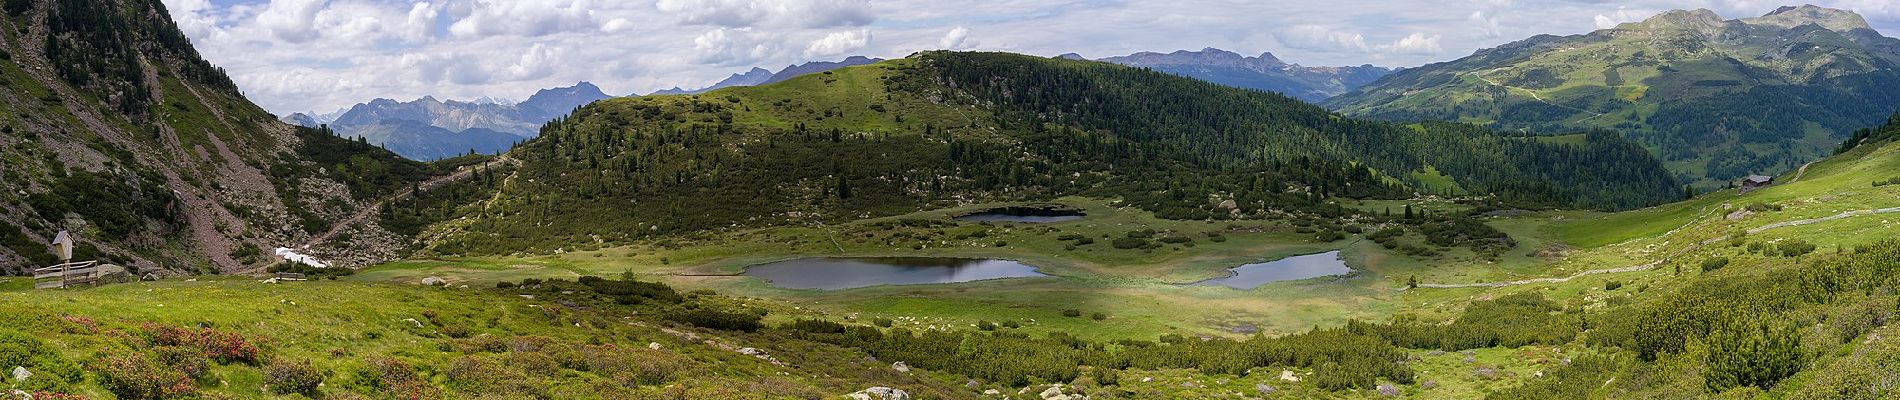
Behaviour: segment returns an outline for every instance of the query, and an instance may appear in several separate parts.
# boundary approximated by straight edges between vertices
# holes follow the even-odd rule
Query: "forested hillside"
[[[1455,120],[1538,134],[1558,134],[1583,129],[1612,129],[1626,134],[1662,158],[1673,172],[1705,187],[1715,187],[1749,174],[1775,175],[1823,157],[1853,130],[1877,123],[1900,105],[1900,40],[1884,37],[1852,11],[1806,6],[1784,7],[1761,17],[1725,20],[1708,10],[1669,11],[1645,20],[1580,35],[1560,36],[1542,35],[1480,51],[1466,58],[1405,70],[1323,103],[1348,115],[1385,120]]]
[[[157,0],[8,0],[0,26],[0,130],[0,273],[14,273],[55,261],[46,245],[60,229],[75,232],[80,243],[76,258],[123,264],[135,271],[226,271],[266,265],[273,246],[286,246],[323,229],[370,197],[428,173],[422,167],[370,146],[356,146],[341,139],[294,130],[244,99],[223,71],[202,60]],[[376,246],[374,236],[363,236],[351,245]]]
[[[1256,218],[1286,212],[1327,212],[1326,198],[1403,198],[1419,193],[1494,196],[1505,202],[1528,207],[1556,206],[1621,209],[1678,198],[1682,188],[1638,147],[1610,133],[1589,133],[1563,143],[1497,134],[1473,126],[1435,123],[1404,125],[1353,120],[1278,94],[1224,87],[1192,79],[1117,65],[1006,54],[936,52],[872,65],[816,74],[766,86],[726,89],[704,95],[604,100],[544,127],[542,136],[511,153],[523,166],[500,180],[500,190],[433,234],[437,252],[453,254],[553,249],[718,228],[831,222],[908,212],[960,202],[1081,195],[1116,198],[1173,219]]]

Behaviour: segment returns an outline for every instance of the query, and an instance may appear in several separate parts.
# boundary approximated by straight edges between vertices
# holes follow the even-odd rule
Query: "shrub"
[[[446,336],[457,339],[470,337],[473,333],[470,329],[460,325],[451,325],[442,327],[441,332]]]
[[[114,354],[102,355],[92,366],[92,370],[98,375],[100,384],[116,396],[123,399],[161,399],[183,397],[193,393],[195,389],[192,381],[184,372],[157,364],[138,352],[121,352]]]
[[[986,320],[980,320],[976,325],[977,329],[985,331],[993,331],[998,327],[993,323]]]
[[[1148,245],[1148,240],[1137,238],[1117,238],[1110,244],[1117,249],[1135,249],[1142,248]]]
[[[264,372],[265,385],[272,393],[281,394],[300,394],[314,397],[324,378],[323,373],[306,361],[292,361],[280,359],[275,359],[266,365]]]
[[[1810,253],[1816,249],[1815,245],[1799,239],[1789,239],[1781,242],[1776,246],[1779,254],[1784,257],[1796,257]]]
[[[761,321],[764,316],[763,310],[730,310],[725,308],[694,303],[672,308],[664,313],[663,317],[668,320],[706,328],[752,332],[763,327]]]
[[[1620,289],[1624,284],[1622,281],[1607,281],[1605,284],[1605,291],[1614,291]]]
[[[1001,325],[1006,328],[1014,329],[1022,327],[1018,321],[1014,320],[1006,320]]]
[[[1077,238],[1075,245],[1079,246],[1086,245],[1094,244],[1096,242],[1095,239],[1087,237],[1083,237],[1078,239]]]
[[[1707,368],[1704,372],[1707,387],[1712,391],[1719,392],[1730,388],[1748,386],[1764,389],[1770,389],[1781,380],[1797,373],[1802,369],[1805,359],[1800,343],[1799,328],[1763,321],[1739,323],[1714,330],[1706,337],[1709,347],[1705,360]]]
[[[1331,230],[1326,230],[1318,233],[1315,237],[1315,241],[1324,243],[1337,241],[1345,239],[1345,235],[1339,231]]]
[[[162,346],[180,346],[200,350],[205,356],[222,363],[236,362],[253,363],[259,360],[260,351],[258,347],[237,333],[225,332],[210,328],[200,328],[194,329],[148,323],[143,325],[147,341],[152,344]]]
[[[894,321],[889,318],[873,318],[873,325],[880,327],[888,328],[894,325]]]
[[[1701,267],[1704,272],[1709,272],[1718,270],[1729,265],[1730,259],[1726,257],[1717,257],[1713,258],[1707,259],[1701,263]]]
[[[512,289],[518,286],[516,283],[505,281],[496,283],[496,289]]]
[[[1169,235],[1171,236],[1166,236],[1159,239],[1160,242],[1170,244],[1180,244],[1191,243],[1193,240],[1189,237],[1177,235]]]
[[[993,243],[993,247],[1006,247],[1008,246],[1007,242],[1003,241],[997,241]]]
[[[836,334],[845,332],[845,325],[838,323],[829,321],[814,319],[802,319],[802,318],[782,326],[781,328],[790,330],[814,333]]]
[[[1105,320],[1108,316],[1101,312],[1095,312],[1091,314],[1091,319],[1098,321]]]
[[[1062,311],[1062,315],[1066,317],[1079,317],[1083,314],[1080,310],[1074,309],[1066,309]]]
[[[1127,232],[1125,236],[1126,238],[1141,239],[1146,239],[1153,238],[1157,231],[1150,229],[1146,230],[1134,231]]]

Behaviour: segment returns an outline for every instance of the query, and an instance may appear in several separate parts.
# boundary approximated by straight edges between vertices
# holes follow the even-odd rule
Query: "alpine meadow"
[[[1765,8],[1756,2],[1699,2],[1713,9],[1675,10],[1675,1],[1431,2],[1400,0],[1246,2],[951,2],[835,0],[594,2],[571,0],[0,0],[0,398],[9,399],[1498,399],[1900,399],[1900,106],[1900,8],[1877,1]]]

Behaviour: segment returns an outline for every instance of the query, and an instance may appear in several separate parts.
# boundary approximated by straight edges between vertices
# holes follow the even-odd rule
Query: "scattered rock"
[[[1380,395],[1387,397],[1393,397],[1398,396],[1399,390],[1395,386],[1388,384],[1382,384],[1377,386],[1377,390]]]
[[[1154,379],[1151,377],[1143,377],[1140,381],[1145,383],[1149,382],[1152,382]]]
[[[422,328],[423,324],[417,320],[413,318],[407,318],[402,321],[404,321],[409,322],[414,324],[417,328]]]
[[[747,347],[737,350],[737,352],[745,355],[754,356],[759,356],[768,354],[764,351],[756,348]]]
[[[1256,384],[1254,388],[1263,395],[1272,394],[1278,390],[1272,386],[1263,383],[1261,384]]]
[[[1198,388],[1201,386],[1200,385],[1194,382],[1184,382],[1183,384],[1182,382],[1182,387],[1187,388]]]
[[[1000,395],[1001,393],[999,390],[995,389],[988,389],[982,392],[985,395]]]
[[[1087,396],[1080,394],[1065,394],[1063,390],[1063,385],[1059,384],[1055,384],[1039,393],[1038,397],[1044,400],[1088,400]]]
[[[906,363],[902,361],[892,363],[892,369],[898,372],[910,372],[911,368]]]
[[[1475,363],[1475,360],[1476,362],[1475,356],[1467,356],[1462,359],[1463,364],[1464,363],[1468,363],[1466,364]]]
[[[1426,380],[1419,385],[1423,389],[1434,389],[1439,386],[1437,382],[1433,380]]]
[[[909,394],[903,390],[886,387],[872,387],[865,390],[853,393],[846,396],[851,399],[858,400],[908,400],[911,398]]]
[[[1491,368],[1482,367],[1475,370],[1474,374],[1481,378],[1488,380],[1494,380],[1498,378],[1498,371]]]
[[[647,347],[652,350],[662,350],[663,346],[659,343],[655,342],[650,342],[648,346]]]
[[[420,282],[422,285],[429,286],[442,286],[447,284],[446,280],[440,277],[431,276],[423,278]]]
[[[535,295],[523,294],[518,296],[525,299],[529,299],[531,300],[535,298]]]
[[[967,383],[964,385],[968,388],[975,388],[980,386],[980,382],[976,380],[972,379],[965,382]]]
[[[1297,376],[1297,374],[1290,370],[1283,370],[1281,374],[1279,375],[1279,379],[1289,382],[1300,382],[1301,378]]]
[[[17,383],[25,380],[33,375],[30,371],[21,366],[16,366],[11,372],[12,377],[11,381]]]

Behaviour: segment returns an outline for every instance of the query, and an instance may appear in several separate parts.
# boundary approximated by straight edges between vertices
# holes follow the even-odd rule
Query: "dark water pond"
[[[1273,282],[1349,274],[1351,270],[1340,257],[1338,251],[1324,253],[1290,257],[1274,261],[1262,263],[1246,264],[1232,269],[1234,275],[1227,277],[1193,283],[1198,286],[1227,286],[1235,289],[1248,290]]]
[[[985,210],[952,218],[957,221],[980,222],[1008,222],[1037,223],[1060,222],[1080,219],[1087,216],[1080,211],[1066,208],[1048,207],[1022,207],[1004,207]]]
[[[833,290],[885,285],[938,284],[1021,277],[1046,277],[1032,266],[1011,260],[953,258],[897,257],[833,258],[827,257],[797,259],[757,265],[747,268],[743,274],[767,280],[772,285],[780,288]]]

